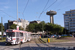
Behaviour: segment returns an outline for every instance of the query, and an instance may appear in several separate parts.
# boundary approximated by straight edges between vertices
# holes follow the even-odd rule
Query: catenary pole
[[[17,1],[17,27],[18,25],[18,0]]]
[[[3,41],[3,26],[2,22],[3,20],[1,16],[1,27],[2,39]]]

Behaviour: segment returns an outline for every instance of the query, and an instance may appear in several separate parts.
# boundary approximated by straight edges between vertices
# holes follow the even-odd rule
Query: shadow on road
[[[6,45],[5,42],[0,42],[0,46],[17,46],[15,45]]]
[[[0,46],[5,46],[5,42],[0,42]]]
[[[74,48],[64,48],[52,47],[40,47],[42,48],[38,47],[22,47],[20,50],[75,50],[75,46]],[[12,50],[18,50],[20,49],[18,48],[16,48],[14,49]]]

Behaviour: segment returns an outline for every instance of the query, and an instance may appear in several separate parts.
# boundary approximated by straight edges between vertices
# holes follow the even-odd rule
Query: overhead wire
[[[57,2],[57,0],[51,4],[48,8],[43,11],[45,11],[52,6]]]
[[[41,15],[44,11],[48,4],[49,0],[48,0],[44,8],[40,14],[39,17],[39,19]]]
[[[26,4],[22,14],[23,14],[23,18],[24,17],[24,13],[27,6],[29,2],[29,0],[28,0]]]
[[[0,10],[1,11],[6,14],[10,17],[14,18],[15,20],[16,18],[13,17],[8,14],[2,10]]]
[[[45,11],[57,2],[57,0],[56,1],[52,3],[49,7],[42,11],[42,12],[39,17],[40,19],[40,17],[44,11]]]
[[[44,8],[40,14],[39,17],[40,17],[42,13],[43,13],[45,8],[46,8],[49,1],[50,0],[48,0]]]
[[[62,0],[58,6],[57,5],[57,9],[64,1],[65,0]],[[59,9],[55,10],[57,11],[61,10]]]

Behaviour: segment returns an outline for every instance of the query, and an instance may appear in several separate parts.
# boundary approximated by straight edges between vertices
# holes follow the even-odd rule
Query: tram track
[[[40,43],[49,47],[51,46],[47,44],[49,43],[47,43],[43,42],[41,39],[37,39],[41,42]]]
[[[21,44],[17,45],[15,45],[14,44],[13,49],[16,49],[15,46],[20,50],[25,50],[23,49],[30,50],[43,50],[44,47],[46,50],[46,47],[50,47],[51,46],[47,45],[41,41],[40,42],[39,38],[34,38],[34,39],[28,42],[26,42],[22,44],[20,45],[22,46],[18,46]],[[10,49],[13,47],[11,46],[6,46],[2,49],[0,50],[4,50],[9,48]],[[23,48],[23,47],[27,47],[28,48]],[[25,46],[25,44],[26,44],[26,45]],[[21,48],[18,48],[19,47]]]
[[[37,42],[36,39],[34,41],[38,47],[40,47],[43,50],[43,46],[45,49],[47,49],[46,47],[48,47],[50,49],[50,45],[48,45],[48,43],[47,44],[42,41],[39,38],[37,40],[40,42],[40,44],[38,43]],[[42,44],[40,45],[40,44]],[[42,45],[42,46],[41,46]]]
[[[39,37],[38,39],[34,39],[35,44],[41,49],[38,50],[42,49],[40,50],[43,50],[43,46],[44,48],[49,47],[50,47],[50,46],[46,44],[39,40]],[[40,43],[37,42],[38,40],[39,42]],[[41,45],[42,45],[42,46],[41,47]]]

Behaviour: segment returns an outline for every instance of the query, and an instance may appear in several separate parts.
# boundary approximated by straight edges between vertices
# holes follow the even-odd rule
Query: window
[[[75,16],[71,16],[73,17],[68,17],[71,18],[75,18]]]
[[[72,21],[75,21],[75,19],[72,19]]]
[[[66,22],[64,23],[67,25],[70,23]]]
[[[23,35],[23,33],[20,33],[21,38]]]
[[[71,12],[67,12],[65,13],[69,13]]]
[[[65,15],[63,16],[67,16],[69,15]]]
[[[65,17],[64,19],[69,19],[69,17]]]
[[[15,37],[15,33],[13,32],[8,32],[6,33],[7,37]]]
[[[71,16],[71,14],[68,15]]]
[[[72,16],[75,16],[75,14],[72,14]]]
[[[19,32],[16,32],[16,37],[19,37]]]
[[[74,13],[75,11],[71,11],[71,13]]]
[[[70,20],[64,20],[68,22]]]

